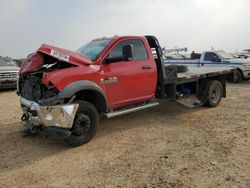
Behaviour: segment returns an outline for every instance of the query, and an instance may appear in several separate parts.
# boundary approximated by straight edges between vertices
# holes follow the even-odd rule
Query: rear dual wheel
[[[222,98],[223,94],[223,90],[221,82],[220,82],[216,80],[213,80],[209,81],[205,87],[204,93],[206,98],[207,98],[207,100],[205,104],[205,105],[210,107],[214,107],[218,106]]]

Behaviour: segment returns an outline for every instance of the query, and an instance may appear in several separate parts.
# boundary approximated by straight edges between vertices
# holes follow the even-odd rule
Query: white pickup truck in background
[[[234,76],[231,81],[238,83],[242,81],[244,79],[250,79],[250,59],[237,59],[232,56],[224,51],[220,50],[221,51],[206,51],[201,54],[195,53],[193,52],[190,56],[190,58],[184,59],[170,59],[166,58],[164,61],[165,64],[171,64],[186,65],[190,67],[231,67],[236,69]]]
[[[3,57],[0,56],[0,89],[7,89],[16,88],[17,86],[17,80],[19,69],[20,69],[15,62],[15,61],[9,58]]]

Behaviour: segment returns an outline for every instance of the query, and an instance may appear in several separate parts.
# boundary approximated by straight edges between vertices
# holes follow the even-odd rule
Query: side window
[[[121,42],[116,46],[113,48],[109,56],[112,57],[117,57],[122,56],[122,50],[123,46],[128,45],[132,45],[133,47],[133,60],[143,60],[148,59],[148,56],[146,50],[142,41],[140,40],[126,40]]]
[[[206,52],[208,53],[205,53],[204,61],[213,61],[215,59],[219,59],[219,58],[216,54],[211,52]]]

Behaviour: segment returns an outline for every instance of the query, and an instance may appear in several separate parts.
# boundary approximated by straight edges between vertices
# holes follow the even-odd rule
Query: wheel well
[[[199,94],[202,93],[209,81],[214,80],[216,80],[220,82],[222,86],[223,92],[223,93],[222,97],[225,98],[226,98],[226,76],[224,75],[221,76],[213,77],[209,78],[211,79],[200,80],[199,83],[199,92],[198,92]]]
[[[105,98],[100,93],[96,91],[90,90],[82,90],[84,91],[80,91],[75,94],[77,100],[83,100],[87,101],[91,103],[96,107],[99,112],[105,112],[107,110],[107,106]]]
[[[231,82],[235,83],[234,78],[235,80],[235,75],[236,71],[238,71],[242,77],[243,80],[244,78],[244,76],[242,70],[240,68],[234,67],[234,71],[227,75],[227,79],[230,83]]]
[[[237,68],[237,70],[241,73],[242,79],[243,77],[243,73],[241,69]]]

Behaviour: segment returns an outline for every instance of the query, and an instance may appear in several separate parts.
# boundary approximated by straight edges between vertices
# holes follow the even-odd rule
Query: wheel
[[[69,145],[74,146],[79,146],[84,144],[90,141],[94,136],[96,132],[98,123],[99,123],[99,115],[97,110],[95,106],[90,103],[86,101],[74,101],[79,104],[79,105],[74,121],[71,131],[71,135],[66,139],[65,140]]]
[[[219,81],[215,80],[210,80],[212,81],[209,81],[205,87],[204,93],[205,91],[205,96],[207,99],[206,103],[205,104],[205,105],[210,107],[214,107],[218,106],[222,98],[223,91],[222,86],[222,85]]]
[[[239,83],[243,80],[242,73],[241,74],[240,70],[236,70],[236,71],[233,78],[233,82],[235,83]]]

